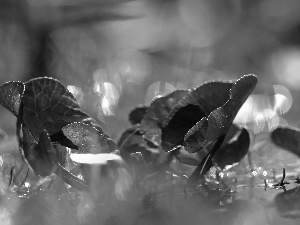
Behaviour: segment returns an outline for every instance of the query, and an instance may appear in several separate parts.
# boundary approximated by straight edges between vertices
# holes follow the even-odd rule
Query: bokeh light
[[[264,91],[260,94],[253,94],[249,96],[249,97],[241,108],[236,117],[234,123],[238,124],[252,130],[256,134],[266,129],[266,131],[270,131],[279,126],[287,125],[287,121],[280,117],[284,114],[288,112],[291,107],[293,103],[292,95],[289,90],[285,87],[281,85],[262,85]]]
[[[145,97],[145,104],[148,105],[151,103],[154,98],[161,95],[165,95],[172,92],[173,91],[177,89],[171,84],[167,82],[158,82],[151,84],[148,88]]]
[[[67,88],[73,95],[79,103],[80,105],[82,102],[84,97],[84,93],[83,93],[81,88],[79,87],[74,86],[72,85],[68,85]]]
[[[300,87],[300,78],[299,74],[300,68],[300,49],[298,48],[285,48],[287,49],[282,49],[273,55],[270,60],[270,69],[272,73],[276,77],[277,81],[291,89],[299,89]]]

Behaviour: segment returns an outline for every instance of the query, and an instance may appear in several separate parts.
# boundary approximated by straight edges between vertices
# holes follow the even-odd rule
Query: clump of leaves
[[[244,157],[248,150],[250,142],[248,131],[244,129],[235,140],[220,148],[229,130],[238,111],[256,86],[257,80],[256,76],[252,75],[246,75],[236,81],[212,81],[206,82],[193,89],[183,90],[176,90],[164,96],[158,96],[151,102],[149,106],[140,106],[134,109],[130,114],[130,120],[134,126],[125,131],[119,141],[119,147],[122,154],[129,158],[130,154],[141,152],[147,162],[154,163],[161,163],[152,157],[155,148],[157,155],[167,155],[163,163],[170,163],[172,157],[176,157],[181,163],[198,166],[192,175],[190,180],[194,180],[206,173],[211,166],[213,161],[223,167],[238,162]],[[218,152],[214,160],[213,156]],[[161,157],[153,157],[157,159]]]
[[[238,162],[247,154],[250,143],[248,130],[238,128],[232,124],[237,112],[256,86],[257,78],[253,75],[246,75],[236,81],[209,81],[193,89],[177,90],[164,96],[159,96],[153,100],[149,106],[138,106],[128,115],[132,126],[123,133],[117,145],[103,130],[99,124],[82,110],[73,95],[57,80],[45,77],[30,80],[26,82],[9,82],[0,86],[0,104],[13,113],[17,118],[17,135],[19,139],[20,151],[29,167],[39,176],[46,177],[54,173],[66,183],[79,190],[87,190],[97,197],[100,191],[103,197],[111,198],[104,194],[113,189],[118,199],[124,199],[124,191],[128,191],[131,187],[132,174],[135,179],[133,187],[148,186],[148,191],[153,192],[153,181],[159,181],[162,187],[155,187],[155,192],[163,189],[173,191],[176,185],[181,187],[186,185],[186,174],[181,174],[170,166],[171,162],[176,162],[193,166],[194,170],[189,177],[189,181],[196,181],[205,174],[214,163],[223,168]],[[155,207],[136,219],[137,224],[144,223],[143,217],[158,216],[163,224],[169,219]],[[68,160],[79,165],[71,170],[66,168]],[[79,166],[83,179],[78,179],[76,170]],[[100,183],[95,177],[105,177]],[[132,167],[131,174],[126,171]],[[71,154],[68,148],[72,149]]]
[[[73,95],[57,80],[47,77],[41,77],[24,82],[13,81],[0,85],[0,104],[13,113],[17,118],[17,135],[19,139],[21,153],[28,164],[38,176],[47,176],[54,172],[67,183],[76,188],[82,190],[86,190],[88,186],[87,182],[80,179],[73,175],[65,169],[66,147],[78,150],[83,153],[108,153],[116,151],[117,147],[114,142],[102,129],[100,125],[82,110]],[[82,153],[81,157],[85,158]]]

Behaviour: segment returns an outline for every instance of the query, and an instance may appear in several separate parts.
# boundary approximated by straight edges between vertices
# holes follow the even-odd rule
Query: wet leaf
[[[177,90],[173,92],[164,96],[158,97],[153,100],[148,109],[142,121],[141,122],[141,129],[145,134],[144,133],[144,138],[152,143],[157,146],[160,146],[161,142],[161,130],[164,120],[165,120],[172,109],[182,97],[186,95],[189,92],[186,90]]]
[[[79,150],[85,153],[92,153],[109,152],[109,151],[106,138],[103,133],[92,127],[91,126],[84,123],[78,123],[72,123],[65,126],[62,129],[63,134],[76,146],[77,146]]]
[[[288,127],[277,127],[271,134],[271,138],[274,143],[278,146],[295,154],[299,157],[300,157],[300,131],[298,128]]]
[[[25,86],[22,82],[16,81],[13,81],[5,83],[4,84],[0,86],[0,104],[11,112],[16,116],[18,117],[19,113]]]
[[[141,105],[143,106],[138,106],[132,110],[129,114],[129,120],[132,125],[134,125],[140,123],[145,115],[148,108],[149,107],[145,106]]]
[[[233,165],[234,163],[238,163],[243,158],[244,158],[247,153],[249,149],[250,143],[250,137],[248,132],[246,129],[242,129],[225,145],[219,149],[216,153],[213,158],[213,160],[219,167],[223,168],[227,165]]]
[[[113,152],[117,150],[118,150],[118,148],[116,144],[113,139],[111,139],[109,135],[104,132],[102,128],[95,120],[90,117],[85,119],[82,122],[82,123],[87,124],[91,126],[96,129],[99,133],[102,133],[106,140],[108,146],[109,152]]]
[[[229,98],[223,106],[221,106],[210,113],[207,118],[204,118],[194,126],[190,129],[184,138],[184,146],[187,151],[191,152],[195,152],[208,145],[222,136],[226,134],[232,124],[234,118],[242,105],[254,89],[257,82],[257,77],[253,75],[245,75],[236,82],[232,87],[229,92]]]
[[[58,132],[66,125],[73,122],[79,122],[90,116],[81,111],[80,107],[73,95],[69,92],[67,88],[62,85],[59,81],[52,78],[46,77],[42,77],[40,78],[32,79],[25,83],[25,91],[23,97],[23,121],[30,131],[33,137],[37,140],[40,132],[46,129],[50,136]]]

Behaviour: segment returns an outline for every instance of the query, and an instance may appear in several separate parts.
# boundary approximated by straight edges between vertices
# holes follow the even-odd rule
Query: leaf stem
[[[193,183],[195,182],[205,174],[211,166],[212,164],[211,160],[214,155],[216,152],[221,146],[224,140],[226,135],[224,134],[215,142],[212,148],[208,154],[206,156],[200,163],[189,178],[188,179],[188,183],[192,184]]]

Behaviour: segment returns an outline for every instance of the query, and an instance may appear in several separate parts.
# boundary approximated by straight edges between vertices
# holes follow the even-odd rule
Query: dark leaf
[[[193,153],[191,153],[187,152],[184,148],[180,148],[179,151],[175,151],[175,156],[178,160],[181,163],[193,166],[197,166],[204,158],[208,153],[207,149]],[[233,124],[232,125],[230,129],[227,134],[222,147],[221,146],[221,150],[223,147],[228,145],[227,142],[236,135],[239,130],[237,126]],[[203,137],[201,132],[199,130],[199,135],[194,136],[196,144],[197,143],[203,141]],[[231,159],[233,153],[234,154],[235,154],[234,157],[239,157],[241,153],[239,152],[236,154],[235,152],[231,153],[230,151],[229,154],[229,158],[226,162]],[[237,148],[229,148],[236,151],[239,151],[235,149]],[[227,150],[225,154],[221,154],[222,156],[227,154]],[[202,122],[206,122],[205,118]],[[210,149],[209,145],[208,149]],[[229,165],[231,164],[227,164],[225,165]]]
[[[23,119],[24,123],[29,129],[33,137],[37,140],[39,133],[46,129],[50,136],[58,132],[66,125],[73,122],[78,122],[90,116],[81,111],[80,107],[76,100],[73,96],[59,81],[52,78],[43,77],[34,79],[33,79],[25,83],[25,90],[23,98]]]
[[[226,134],[224,141],[221,147],[225,146],[233,137],[234,139],[234,137],[240,130],[240,128],[236,125],[233,123],[230,127],[227,133]]]
[[[178,110],[171,120],[167,126],[162,128],[162,136],[161,134],[162,140],[162,146],[163,150],[168,151],[179,145],[182,145],[184,141],[184,137],[190,128],[194,126],[199,120],[205,116],[205,115],[198,106],[194,105],[191,104]]]
[[[18,117],[24,91],[25,87],[25,85],[21,82],[16,81],[13,81],[5,83],[4,84],[0,86],[0,104],[4,107],[10,111],[16,116]]]
[[[233,82],[217,81],[210,81],[204,83],[197,87],[192,90],[179,101],[169,114],[165,120],[163,126],[166,127],[169,123],[178,110],[191,104],[200,107],[202,112],[206,115],[209,115],[212,111],[221,106],[224,105],[229,98],[229,92],[233,85]]]
[[[77,149],[78,151],[78,146],[73,143],[72,141],[65,136],[62,130],[60,130],[60,131],[50,136],[50,138],[52,142],[56,142],[65,147],[66,147],[73,149]]]
[[[29,147],[28,152],[28,157],[26,157],[27,160],[29,164],[35,172],[37,175],[46,176],[50,175],[51,173],[55,172],[56,168],[56,163],[58,160],[58,155],[56,150],[53,146],[49,137],[46,131],[40,132],[38,144],[33,144]]]
[[[300,157],[300,131],[298,128],[288,127],[277,127],[271,134],[271,138],[274,143],[278,146],[295,154],[299,157]]]
[[[161,130],[164,119],[165,120],[172,109],[182,97],[186,95],[189,91],[185,90],[177,90],[173,92],[164,96],[155,98],[150,105],[142,121],[141,122],[141,129],[144,133],[145,131],[144,137],[146,140],[151,141],[154,145],[159,146],[160,146],[161,142]]]
[[[219,107],[224,105],[229,98],[229,91],[233,84],[232,82],[215,81],[211,81],[203,84],[197,87],[192,90],[187,94],[176,104],[167,117],[163,122],[162,137],[162,146],[165,151],[170,150],[177,145],[181,145],[184,141],[184,137],[189,130],[199,121],[204,117],[208,115],[214,110]],[[206,123],[204,120],[200,123]]]
[[[142,135],[139,130],[139,125],[134,125],[136,126],[131,127],[122,133],[122,134],[118,142],[118,145],[120,152],[121,157],[127,162],[129,162],[131,158],[131,154],[134,153],[140,152],[143,156],[145,161],[149,162],[151,158],[151,152],[147,149],[145,140],[143,139]]]
[[[233,165],[234,163],[238,163],[247,153],[249,149],[250,143],[250,137],[248,132],[246,129],[242,129],[225,145],[219,149],[213,157],[213,161],[220,167],[224,169],[226,165]]]
[[[257,77],[253,75],[246,75],[241,78],[234,84],[230,90],[230,99],[223,105],[211,112],[207,118],[207,122],[199,122],[193,127],[189,130],[185,137],[184,146],[187,151],[192,152],[199,151],[202,147],[207,146],[214,141],[220,137],[226,134],[232,124],[234,118],[242,105],[246,100],[253,90],[257,82]]]
[[[75,123],[77,122],[66,125],[62,129],[62,131],[65,136],[76,146],[77,146],[79,150],[85,153],[97,153],[110,152],[107,144],[107,140],[103,133],[102,133],[96,129],[91,126],[84,123]]]
[[[20,139],[20,148],[22,149],[22,153],[26,159],[29,157],[30,153],[30,149],[31,149],[33,145],[37,145],[38,143],[38,142],[32,135],[30,131],[26,125],[22,124],[21,126],[20,135],[19,133]]]
[[[129,120],[132,125],[134,125],[140,123],[145,115],[148,108],[147,106],[139,106],[135,108],[129,113]]]

